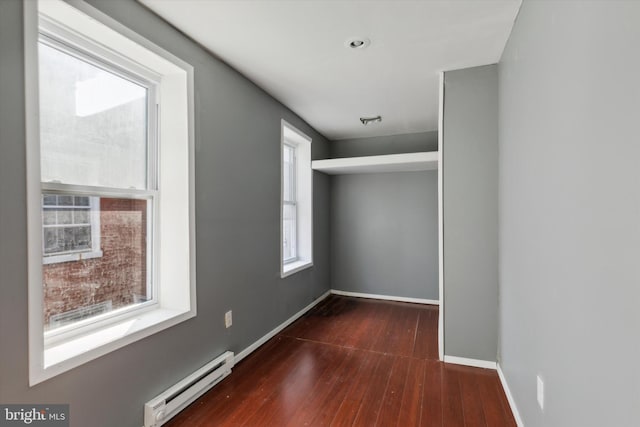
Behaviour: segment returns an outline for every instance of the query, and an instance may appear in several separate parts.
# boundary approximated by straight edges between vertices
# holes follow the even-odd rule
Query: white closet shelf
[[[312,161],[312,169],[332,175],[345,174],[368,173],[388,172],[417,171],[434,170],[438,169],[438,152],[415,152],[410,153],[357,157],[316,160]]]

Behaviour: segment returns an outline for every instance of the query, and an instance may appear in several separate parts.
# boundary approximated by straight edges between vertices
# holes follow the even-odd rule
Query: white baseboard
[[[331,291],[328,291],[316,299],[307,306],[298,312],[268,333],[246,348],[234,356],[235,363],[237,363],[246,357],[277,334],[288,326],[330,295]]]
[[[354,297],[375,299],[384,300],[414,303],[423,304],[438,305],[440,304],[438,300],[404,297],[373,294],[355,292],[343,291],[331,289],[331,294]]]
[[[524,424],[518,410],[514,399],[507,382],[503,372],[499,363],[498,362],[497,368],[498,375],[505,393],[510,407],[518,427],[524,427]]]
[[[449,363],[468,366],[488,369],[497,370],[497,363],[492,361],[481,360],[475,359],[452,356],[444,355],[444,362]]]

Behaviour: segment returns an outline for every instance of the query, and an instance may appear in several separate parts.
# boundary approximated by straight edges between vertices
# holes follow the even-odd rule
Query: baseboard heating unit
[[[153,399],[145,404],[144,413],[144,427],[157,427],[162,425],[187,406],[231,373],[231,370],[234,365],[234,352],[227,351],[192,374],[188,376]]]

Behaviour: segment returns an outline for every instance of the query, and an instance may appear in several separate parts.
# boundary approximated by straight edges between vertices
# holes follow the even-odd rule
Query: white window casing
[[[36,384],[117,349],[196,316],[193,107],[193,67],[135,33],[116,21],[82,1],[75,1],[71,4],[60,0],[34,1],[24,2],[25,34],[25,82],[27,129],[27,175],[29,290],[29,366],[30,385]],[[104,188],[90,185],[41,182],[38,73],[38,39],[43,36],[76,47],[103,62],[128,71],[146,81],[156,82],[149,96],[149,134],[158,141],[157,146],[150,145],[147,189]],[[153,205],[149,210],[147,238],[152,240],[153,251],[147,251],[147,265],[152,266],[153,300],[111,311],[45,333],[43,323],[43,249],[42,192],[50,192],[146,199]]]
[[[313,266],[313,190],[311,162],[311,147],[312,139],[282,119],[281,124],[281,197],[280,211],[281,213],[280,252],[281,277],[286,277],[299,271]],[[295,237],[295,242],[285,242],[285,209],[292,213],[295,227],[292,233]],[[293,151],[293,162],[285,162],[285,150]],[[286,256],[286,244],[291,245],[294,249],[291,256]],[[293,165],[292,170],[284,170],[291,164]]]

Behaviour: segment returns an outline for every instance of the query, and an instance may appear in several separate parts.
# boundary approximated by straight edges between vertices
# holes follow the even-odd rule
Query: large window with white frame
[[[27,82],[27,117],[37,117],[28,123],[29,270],[30,383],[35,384],[195,315],[193,198],[192,67],[144,39],[82,2],[72,5],[56,0],[25,4],[25,32],[27,64]]]
[[[90,40],[78,38],[73,41],[65,39],[65,31],[44,17],[41,24],[38,49],[40,128],[40,146],[43,228],[43,273],[45,330],[51,330],[112,311],[153,301],[154,249],[151,244],[155,206],[158,193],[157,164],[158,142],[155,126],[158,101],[156,97],[158,80],[153,74],[140,72],[140,66],[125,59],[111,60],[101,58]],[[132,201],[137,201],[140,209],[131,209]],[[54,266],[53,262],[65,262]]]
[[[281,193],[281,276],[285,277],[313,265],[312,250],[312,181],[311,158],[311,139],[303,133],[283,120],[281,126],[281,151],[282,155],[281,178],[282,182]]]

